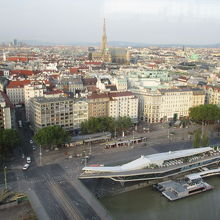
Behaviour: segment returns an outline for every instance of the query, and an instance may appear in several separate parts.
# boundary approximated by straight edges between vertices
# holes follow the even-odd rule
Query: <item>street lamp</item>
[[[42,164],[42,155],[41,144],[40,146],[40,153],[39,151],[40,159],[40,167]]]
[[[91,142],[91,137],[88,139],[90,140],[89,143],[89,155],[93,154],[92,153]]]
[[[7,167],[5,165],[4,170],[4,177],[5,189],[7,190],[8,189],[7,184]]]

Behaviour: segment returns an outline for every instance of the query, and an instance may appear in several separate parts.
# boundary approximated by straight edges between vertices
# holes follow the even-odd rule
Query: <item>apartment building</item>
[[[13,107],[8,98],[6,94],[2,92],[0,92],[0,129],[10,129],[14,127],[14,111]]]
[[[218,86],[214,86],[208,85],[204,87],[205,93],[206,94],[205,101],[206,104],[218,104],[216,105],[220,104],[220,87]]]
[[[59,125],[67,130],[72,130],[80,128],[82,122],[88,119],[88,102],[84,99],[77,99],[62,97],[51,98],[39,97],[34,98],[30,99],[30,121],[32,126],[35,131],[38,129],[48,126],[55,125]]]
[[[30,118],[30,99],[36,97],[42,97],[44,94],[44,92],[46,89],[45,85],[44,85],[40,83],[32,82],[34,83],[29,84],[24,86],[24,99],[26,114],[26,118],[29,122]]]
[[[125,116],[131,117],[131,119],[135,122],[137,121],[138,117],[138,98],[131,92],[127,91],[126,92],[122,92],[100,93],[94,93],[91,95],[87,97],[89,105],[88,109],[88,113],[89,117],[110,117],[117,118]]]
[[[180,88],[178,89],[160,89],[154,92],[145,90],[140,92],[136,91],[136,95],[138,96],[139,100],[139,119],[142,120],[147,121],[151,123],[155,123],[168,120],[173,118],[176,113],[177,118],[184,117],[189,115],[189,108],[200,105],[205,103],[205,94],[203,90],[195,88]]]
[[[88,101],[88,116],[89,118],[94,117],[107,117],[109,114],[109,103],[110,97],[109,99],[108,93],[93,93],[93,94],[87,97]]]
[[[137,122],[138,118],[138,99],[133,93],[129,91],[124,91],[126,92],[117,92],[109,93],[110,100],[109,103],[109,114],[108,114],[110,117],[117,118],[126,116],[131,118],[133,122]]]
[[[128,87],[127,79],[126,78],[122,78],[117,77],[113,78],[112,82],[116,85],[117,91],[127,91]]]
[[[12,104],[16,105],[17,104],[24,104],[25,99],[24,96],[24,86],[30,84],[30,80],[23,80],[19,81],[10,81],[6,89],[7,96],[8,96]]]

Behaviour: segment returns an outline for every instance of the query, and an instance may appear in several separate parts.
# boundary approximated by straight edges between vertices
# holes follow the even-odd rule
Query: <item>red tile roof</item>
[[[114,92],[110,93],[112,92],[106,93],[94,93],[86,98],[91,99],[107,98],[119,97],[124,96],[133,96],[133,93],[129,91],[124,91],[126,92]]]
[[[74,67],[70,68],[70,73],[79,73],[79,68],[77,67]]]
[[[131,92],[129,91],[126,91],[122,92],[115,92],[109,93],[109,97],[114,97],[127,96],[131,96],[135,95]]]
[[[35,73],[31,70],[12,70],[10,71],[12,76],[14,74],[19,75],[34,75]]]
[[[106,93],[94,93],[86,98],[91,99],[96,99],[109,98],[108,94]]]
[[[8,88],[23,88],[25,84],[26,85],[30,84],[31,81],[29,80],[23,80],[21,81],[10,81],[7,87]]]
[[[28,58],[26,57],[8,57],[7,60],[8,61],[19,62],[17,61],[26,62],[28,61]]]
[[[61,94],[65,93],[61,90],[51,90],[53,91],[47,91],[43,93],[47,95],[54,94]]]

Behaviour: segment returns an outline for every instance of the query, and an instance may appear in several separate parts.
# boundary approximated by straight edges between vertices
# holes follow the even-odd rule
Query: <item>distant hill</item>
[[[220,43],[214,44],[199,45],[193,44],[152,44],[135,42],[117,41],[109,41],[108,44],[109,46],[118,47],[130,47],[128,46],[135,47],[149,47],[153,46],[158,47],[181,47],[184,45],[185,47],[202,48],[216,48],[220,47]],[[59,42],[55,43],[49,42],[40,41],[28,40],[23,41],[23,42],[29,45],[36,46],[53,46],[57,45],[76,46],[98,46],[102,43],[98,42],[73,42],[65,43]]]

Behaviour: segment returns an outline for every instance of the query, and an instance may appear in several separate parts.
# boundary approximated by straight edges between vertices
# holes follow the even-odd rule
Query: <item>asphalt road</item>
[[[49,165],[37,166],[32,147],[33,144],[30,144],[30,139],[32,139],[32,133],[25,122],[25,113],[23,108],[16,108],[16,121],[22,120],[23,127],[16,126],[23,143],[18,148],[17,160],[7,165],[7,178],[8,188],[15,191],[27,193],[29,195],[35,194],[36,197],[31,198],[32,206],[36,208],[35,212],[40,212],[44,211],[49,219],[55,220],[70,219],[100,219],[98,216],[87,202],[80,194],[77,190],[70,182],[78,178],[79,169],[74,169],[73,165],[77,166],[77,163],[71,163],[64,161],[61,165],[56,163]],[[32,161],[28,170],[24,171],[21,169],[26,162],[27,155],[31,157]],[[0,189],[4,188],[4,173],[0,173]],[[25,153],[25,158],[22,158],[22,153]],[[40,154],[36,152],[35,156]],[[68,165],[69,169],[66,169]],[[0,220],[1,218],[1,212],[0,214]]]

